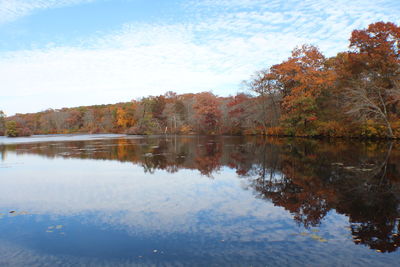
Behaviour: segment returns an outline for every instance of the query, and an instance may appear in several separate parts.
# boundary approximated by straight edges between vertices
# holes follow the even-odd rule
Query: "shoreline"
[[[153,137],[171,136],[188,137],[194,137],[198,136],[207,137],[252,137],[261,138],[259,137],[268,138],[290,138],[316,140],[349,140],[372,141],[399,141],[400,138],[367,137],[357,136],[303,136],[281,135],[247,135],[211,134],[174,134],[170,133],[164,134],[138,134],[112,133],[70,133],[66,134],[60,133],[58,134],[36,134],[28,136],[18,136],[16,137],[0,136],[0,138],[4,138],[8,140],[16,140],[38,138],[52,138],[65,137],[69,138],[87,136],[93,138],[88,138],[88,140],[92,139],[115,138],[128,137],[132,138],[134,137],[138,138]],[[87,139],[82,138],[83,141]],[[73,140],[76,141],[81,141],[79,140]]]

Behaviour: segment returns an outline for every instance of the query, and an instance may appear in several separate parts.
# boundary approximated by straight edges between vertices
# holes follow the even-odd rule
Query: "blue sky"
[[[286,1],[270,0],[185,0],[0,0],[0,109],[11,115],[15,113],[35,112],[47,109],[84,105],[114,103],[138,98],[143,96],[162,94],[170,90],[180,93],[210,91],[220,95],[228,95],[244,90],[240,83],[257,70],[278,63],[288,57],[293,47],[306,43],[317,45],[327,57],[347,49],[348,39],[352,30],[366,27],[370,23],[383,20],[400,24],[400,3],[396,0],[290,0]]]

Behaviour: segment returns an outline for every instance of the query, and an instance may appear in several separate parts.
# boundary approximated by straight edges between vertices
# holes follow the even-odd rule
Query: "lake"
[[[166,136],[143,137],[117,135],[39,136],[11,139],[0,136],[0,266],[258,266],[397,266],[400,259],[400,145],[396,142],[382,142],[347,140],[273,139],[250,137]]]

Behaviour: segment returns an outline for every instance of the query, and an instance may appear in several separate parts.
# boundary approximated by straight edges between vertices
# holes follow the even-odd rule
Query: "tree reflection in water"
[[[110,160],[118,160],[122,162],[131,162],[142,166],[145,172],[154,173],[158,170],[164,170],[173,173],[183,169],[197,170],[206,177],[211,177],[223,167],[228,167],[235,170],[239,178],[247,180],[249,188],[253,190],[256,197],[264,199],[284,208],[293,215],[294,220],[307,228],[318,226],[329,211],[333,210],[348,217],[354,242],[384,252],[394,252],[400,244],[400,175],[399,171],[400,157],[400,148],[399,143],[370,142],[335,140],[328,141],[304,139],[275,139],[232,137],[178,137],[171,136],[137,139],[117,139],[48,143],[22,144],[1,146],[2,160],[11,151],[17,153],[30,153],[50,157]]]

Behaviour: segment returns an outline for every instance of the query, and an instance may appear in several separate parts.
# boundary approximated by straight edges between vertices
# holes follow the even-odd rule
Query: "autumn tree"
[[[138,103],[137,111],[135,113],[135,119],[137,122],[134,127],[129,128],[129,134],[156,134],[162,132],[162,121],[160,121],[162,116],[162,112],[164,108],[164,103],[162,99],[161,102],[162,107],[159,107],[159,97],[147,97],[141,99]]]
[[[390,139],[394,137],[394,133],[391,125],[394,120],[398,120],[399,116],[398,104],[399,100],[400,62],[400,27],[392,23],[377,22],[373,24],[369,25],[367,29],[359,30],[354,30],[350,39],[349,66],[352,72],[350,77],[344,77],[347,81],[348,86],[345,89],[348,111],[351,116],[364,121],[371,119],[384,125],[387,130],[387,135]]]
[[[116,116],[117,124],[118,126],[123,128],[126,129],[130,127],[134,126],[135,122],[135,117],[134,119],[135,111],[133,108],[127,108],[119,107],[117,110],[117,118]]]
[[[228,119],[230,123],[228,131],[229,134],[243,134],[246,130],[250,128],[254,128],[254,123],[256,120],[255,116],[258,112],[254,105],[254,99],[250,96],[242,93],[235,96],[231,98],[227,104],[228,110]],[[260,123],[262,123],[266,120],[261,119]]]
[[[7,121],[5,125],[6,129],[6,135],[9,137],[18,137],[19,134],[17,128],[17,123],[14,121]]]
[[[245,82],[246,85],[249,90],[257,95],[256,99],[253,101],[257,106],[257,110],[253,111],[257,114],[255,120],[263,127],[263,131],[264,135],[267,131],[267,127],[276,126],[278,122],[281,112],[280,108],[281,102],[281,92],[280,90],[282,87],[277,79],[276,75],[270,72],[270,70],[264,70],[256,72],[249,81]]]
[[[102,128],[104,132],[113,132],[115,117],[113,110],[113,108],[108,107],[102,110],[102,115],[99,124]],[[134,117],[132,117],[131,120],[131,124],[132,126],[135,122]]]
[[[178,104],[177,110],[182,115],[180,115],[182,119],[183,124],[180,128],[180,133],[187,134],[193,133],[193,132],[197,131],[194,129],[198,129],[198,118],[196,112],[194,108],[196,101],[196,95],[194,94],[185,94],[180,96],[181,104]]]
[[[159,123],[164,125],[164,122],[165,118],[163,115],[163,111],[165,107],[166,103],[166,101],[165,96],[161,95],[160,96],[152,97],[151,98],[150,105],[150,109],[154,118],[159,121]]]
[[[302,47],[294,49],[290,58],[282,63],[271,67],[271,74],[276,80],[275,85],[281,92],[283,97],[282,102],[283,119],[287,123],[287,127],[293,130],[295,134],[313,134],[313,122],[318,119],[319,111],[319,100],[325,90],[328,90],[335,80],[334,72],[330,69],[325,68],[326,59],[320,51],[315,46],[307,45],[303,45]]]
[[[200,131],[209,134],[215,134],[219,133],[219,129],[221,120],[221,111],[219,106],[220,102],[216,96],[210,92],[199,93],[196,97],[196,101],[193,107],[196,113],[196,116],[198,120],[198,127]]]
[[[95,118],[94,111],[91,109],[86,109],[84,113],[83,114],[82,120],[83,122],[83,127],[86,131],[90,132],[94,132],[92,130],[94,129],[95,125]]]
[[[56,110],[50,114],[50,121],[51,119],[54,127],[54,131],[57,133],[64,133],[64,129],[66,129],[67,125],[67,120],[69,116],[69,112],[68,111]]]
[[[186,120],[186,111],[185,106],[180,96],[179,96],[175,93],[170,91],[165,94],[165,104],[166,102],[163,112],[163,117],[167,121],[165,121],[167,128],[168,131],[174,133],[179,133],[180,129],[184,124]]]
[[[74,131],[78,131],[81,127],[82,129],[83,123],[82,119],[83,117],[83,113],[78,110],[73,109],[73,110],[70,111],[67,119],[66,120],[66,124],[68,129]]]

